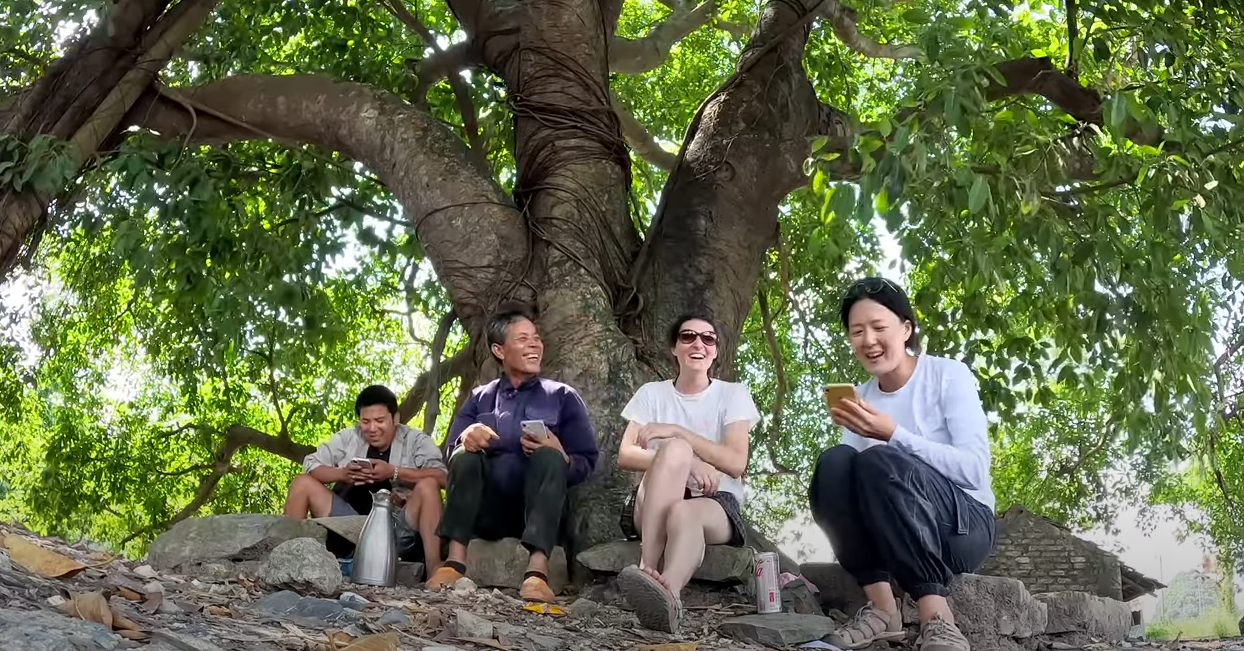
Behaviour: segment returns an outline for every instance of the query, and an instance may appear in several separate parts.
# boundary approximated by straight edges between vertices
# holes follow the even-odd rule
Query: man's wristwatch
[[[392,483],[395,484],[398,482],[399,478],[400,467],[395,464],[393,468]]]

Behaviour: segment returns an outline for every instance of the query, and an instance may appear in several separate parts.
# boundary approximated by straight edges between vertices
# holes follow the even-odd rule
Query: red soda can
[[[757,612],[761,614],[779,613],[782,609],[782,603],[779,582],[779,563],[778,554],[773,552],[763,552],[757,554],[755,558],[755,588]]]

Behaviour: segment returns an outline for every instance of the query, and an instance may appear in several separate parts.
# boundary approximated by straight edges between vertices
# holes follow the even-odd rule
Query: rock
[[[280,543],[271,553],[259,570],[258,577],[261,582],[273,588],[282,588],[331,596],[342,586],[343,579],[337,559],[321,542],[311,538],[297,538]]]
[[[452,584],[451,589],[454,594],[459,597],[469,595],[477,590],[477,586],[475,582],[468,577],[462,577]]]
[[[424,571],[424,564],[416,562],[399,562],[397,567],[396,576],[397,585],[412,587],[423,581]]]
[[[493,627],[494,635],[498,637],[512,637],[525,636],[527,633],[527,629],[523,627],[501,622],[494,622]]]
[[[752,580],[754,569],[754,555],[750,549],[723,545],[710,545],[706,548],[703,562],[693,575],[693,579],[701,581],[728,583],[746,583]],[[627,566],[637,564],[640,558],[640,541],[614,541],[592,547],[576,555],[576,560],[593,571],[614,574],[621,572]]]
[[[1048,617],[1044,632],[1048,634],[1059,634],[1081,632],[1109,641],[1120,641],[1126,639],[1132,626],[1131,608],[1126,603],[1081,592],[1056,592],[1035,595],[1034,598],[1047,606]]]
[[[367,599],[353,592],[344,592],[338,597],[338,601],[346,608],[358,611],[362,611],[369,602]]]
[[[120,637],[112,633],[102,625],[46,611],[26,611],[0,608],[0,649],[28,651],[81,651],[86,648],[110,651],[120,645]]]
[[[586,618],[590,617],[599,611],[601,606],[597,602],[584,598],[579,598],[569,606],[569,611],[572,616],[578,618]]]
[[[822,616],[781,613],[748,615],[729,619],[720,624],[719,631],[742,641],[755,643],[775,648],[788,648],[814,640],[818,640],[833,631],[837,627],[830,618]]]
[[[186,571],[201,563],[263,560],[269,552],[282,543],[297,538],[312,538],[323,544],[328,532],[316,524],[275,515],[253,514],[233,514],[209,516],[184,520],[156,538],[149,548],[148,561],[155,568],[167,571]]]
[[[401,609],[394,608],[387,611],[378,619],[377,624],[381,626],[387,626],[404,627],[409,626],[411,622],[409,616]]]
[[[344,618],[348,611],[336,600],[321,599],[308,597],[303,597],[292,591],[285,590],[268,595],[254,603],[252,609],[258,612],[276,616],[285,616],[303,618],[310,620],[335,621]]]
[[[163,614],[174,615],[183,612],[181,608],[172,601],[168,599],[161,600],[156,609],[156,613]]]
[[[855,613],[869,601],[855,579],[837,563],[805,563],[798,568],[804,579],[818,588],[820,604],[827,609],[836,609],[846,613]]]
[[[455,631],[456,637],[461,638],[491,639],[493,636],[493,623],[468,611],[462,610],[456,610],[456,624]]]
[[[472,540],[468,547],[467,576],[474,580],[479,586],[517,589],[521,588],[530,555],[517,539],[507,538],[496,541]],[[549,558],[548,585],[555,595],[560,593],[568,580],[568,567],[564,549],[556,546]]]
[[[792,612],[798,614],[825,615],[818,600],[804,580],[797,579],[789,582],[781,588],[782,607],[784,612]]]
[[[0,550],[0,570],[11,571],[12,569],[11,559],[6,551]]]
[[[133,573],[143,578],[150,579],[154,579],[159,576],[158,572],[149,565],[142,565],[132,569]]]
[[[149,595],[155,593],[163,594],[165,591],[164,585],[158,581],[151,581],[143,586],[142,593]]]
[[[1019,580],[1002,577],[963,574],[952,582],[949,603],[955,615],[956,624],[973,643],[973,648],[991,648],[999,637],[1027,638],[1044,633],[1047,621],[1047,606],[1033,598]]]
[[[562,640],[554,637],[532,633],[528,633],[527,638],[536,645],[536,647],[545,651],[555,651],[563,646]]]

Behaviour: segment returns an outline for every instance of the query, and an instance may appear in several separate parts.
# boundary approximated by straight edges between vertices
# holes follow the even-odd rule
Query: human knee
[[[552,470],[564,470],[566,465],[565,458],[559,450],[546,446],[537,449],[531,453],[529,460],[532,465]]]
[[[412,490],[413,493],[425,501],[434,500],[439,502],[441,497],[441,487],[438,481],[432,478],[425,478],[416,482]]]
[[[319,490],[327,490],[326,486],[310,475],[304,473],[296,476],[292,481],[289,488],[289,495],[309,495],[313,494]]]
[[[852,470],[855,459],[861,453],[847,445],[838,445],[824,450],[819,457],[814,472],[814,480],[818,478],[843,476]]]
[[[886,483],[898,473],[898,469],[909,462],[907,454],[894,446],[886,445],[875,445],[859,453],[855,462],[855,478],[857,485],[870,486]]]
[[[448,471],[451,479],[456,476],[473,473],[482,470],[484,462],[484,454],[481,452],[472,452],[460,447],[451,454],[448,466]]]
[[[657,452],[653,466],[682,467],[689,467],[695,456],[692,446],[687,442],[681,439],[668,439],[663,442]]]

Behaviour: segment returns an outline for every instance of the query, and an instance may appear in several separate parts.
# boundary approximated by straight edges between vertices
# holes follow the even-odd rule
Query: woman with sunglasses
[[[676,379],[642,385],[621,414],[628,421],[617,459],[620,469],[643,472],[643,478],[624,511],[621,526],[629,538],[641,538],[641,564],[624,569],[618,582],[643,627],[675,633],[682,618],[680,593],[702,561],[707,544],[743,545],[744,530],[740,509],[744,494],[742,477],[748,462],[750,429],[761,419],[746,385],[710,378],[710,370],[717,355],[717,334],[713,323],[705,317],[685,316],[672,324],[667,341],[677,365]]]
[[[989,556],[995,543],[994,497],[990,484],[990,453],[986,420],[972,371],[960,361],[921,353],[916,317],[905,291],[884,278],[867,278],[852,284],[842,299],[840,314],[854,353],[871,378],[856,388],[856,400],[840,400],[830,408],[833,422],[844,429],[842,444],[821,453],[808,491],[813,518],[826,533],[839,563],[859,582],[870,602],[842,628],[824,640],[843,649],[862,649],[877,641],[904,638],[901,609],[891,588],[891,578],[916,601],[921,624],[920,651],[968,651],[969,644],[956,625],[946,599],[953,575],[973,571]]]

